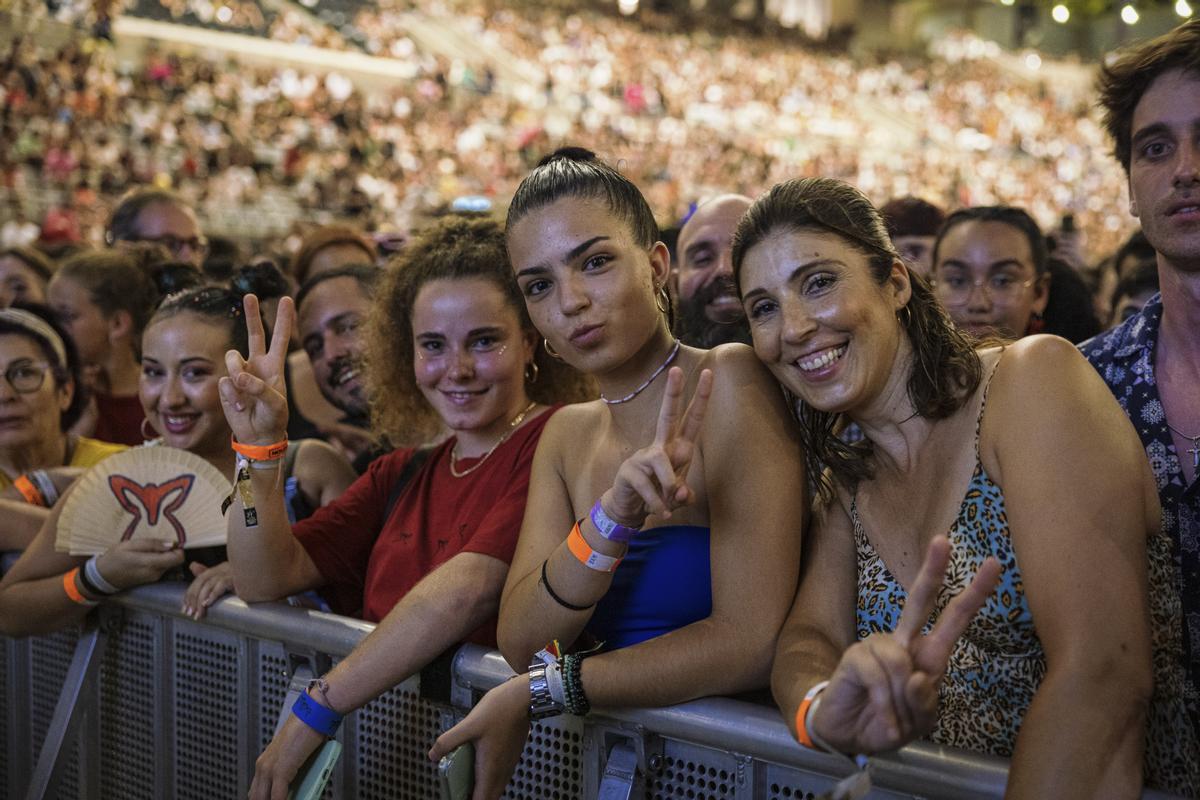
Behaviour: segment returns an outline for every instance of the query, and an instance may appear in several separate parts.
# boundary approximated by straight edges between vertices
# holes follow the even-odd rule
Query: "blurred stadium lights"
[[[1070,18],[1070,9],[1065,5],[1060,3],[1055,5],[1051,11],[1051,15],[1055,22],[1061,24],[1065,24]]]
[[[1015,0],[1000,0],[1001,4],[1006,6],[1010,6],[1014,5]]]
[[[1177,0],[1174,6],[1174,10],[1178,16],[1186,18],[1191,16],[1193,12],[1192,7],[1187,0]]]
[[[628,16],[635,14],[637,12],[639,4],[639,0],[618,0],[618,9],[621,14]]]
[[[1139,20],[1140,16],[1136,8],[1131,4],[1126,4],[1121,8],[1120,15],[1122,20],[1128,25],[1135,25]]]

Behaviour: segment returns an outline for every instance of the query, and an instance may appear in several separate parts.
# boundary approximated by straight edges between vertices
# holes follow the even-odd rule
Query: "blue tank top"
[[[608,650],[623,648],[664,634],[710,616],[712,609],[709,527],[674,525],[652,528],[641,533],[631,541],[628,553],[615,573],[610,589],[597,605],[587,629]]]

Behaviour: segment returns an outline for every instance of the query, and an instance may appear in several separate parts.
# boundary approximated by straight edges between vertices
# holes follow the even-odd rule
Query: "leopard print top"
[[[1009,534],[1003,491],[988,475],[979,459],[979,430],[990,382],[989,376],[975,429],[976,466],[956,519],[948,533],[951,546],[950,563],[926,632],[954,597],[966,588],[988,555],[996,557],[1003,569],[1000,582],[954,647],[940,691],[938,722],[930,738],[941,744],[999,756],[1011,757],[1021,722],[1046,671],[1045,657],[1023,590],[1021,573]],[[907,594],[870,542],[859,517],[854,496],[850,506],[858,563],[857,637],[861,640],[872,634],[896,630]]]

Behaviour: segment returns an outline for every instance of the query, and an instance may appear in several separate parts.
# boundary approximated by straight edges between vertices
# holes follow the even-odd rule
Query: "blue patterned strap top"
[[[988,555],[996,557],[1003,569],[1000,582],[953,649],[940,693],[938,722],[931,738],[941,744],[1007,757],[1012,754],[1020,724],[1046,671],[1045,658],[1023,590],[1021,573],[1013,550],[1002,489],[989,477],[979,458],[979,434],[994,367],[983,393],[975,434],[975,468],[955,520],[948,533],[951,549],[950,564],[925,632],[929,630],[953,597],[966,588]],[[857,552],[858,596],[856,627],[859,640],[872,634],[895,631],[907,594],[873,547],[858,515],[855,496],[849,505]]]
[[[608,650],[623,648],[664,634],[710,616],[712,609],[709,527],[672,525],[646,529],[631,541],[627,555],[614,575],[610,589],[597,605],[587,629]]]

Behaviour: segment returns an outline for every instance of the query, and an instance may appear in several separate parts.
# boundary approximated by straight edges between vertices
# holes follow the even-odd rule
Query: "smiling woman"
[[[1141,788],[1144,713],[1151,689],[1147,552],[1164,553],[1155,488],[1133,429],[1097,375],[1069,343],[1051,336],[1030,336],[1005,348],[981,347],[957,332],[921,277],[911,274],[887,237],[880,215],[857,189],[834,180],[813,178],[779,184],[757,201],[739,224],[732,257],[757,353],[797,404],[805,440],[828,473],[795,604],[777,645],[772,680],[775,696],[801,744],[846,753],[876,753],[928,735],[938,743],[1013,758],[1007,790],[1012,797],[1136,796]],[[1183,697],[1171,696],[1156,704],[1151,731],[1178,715]],[[835,435],[845,421],[859,425],[864,441],[848,446]]]

